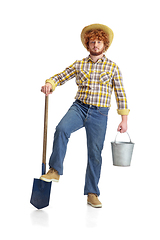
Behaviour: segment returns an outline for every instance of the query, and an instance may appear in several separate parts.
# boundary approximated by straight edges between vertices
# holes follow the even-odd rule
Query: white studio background
[[[70,0],[66,1],[36,0],[0,0],[0,37],[1,121],[1,196],[0,200],[1,204],[2,228],[3,239],[14,237],[35,239],[36,238],[52,237],[76,239],[80,238],[87,239],[88,237],[115,240],[120,238],[127,239],[150,239],[159,240],[160,236],[159,229],[160,202],[159,187],[160,181],[159,132],[159,64],[160,44],[159,25],[160,20],[159,13],[159,0],[147,1],[141,0],[129,1],[125,0],[77,1]],[[86,204],[86,199],[83,195],[83,190],[87,160],[87,153],[85,132],[84,128],[71,136],[64,164],[64,174],[58,184],[53,184],[49,208],[39,211],[29,204],[33,178],[38,178],[41,173],[42,145],[43,137],[44,97],[40,90],[46,79],[62,71],[76,60],[86,57],[88,53],[80,42],[80,34],[83,27],[93,23],[100,23],[108,25],[114,32],[114,41],[105,56],[117,63],[122,72],[130,110],[128,125],[128,131],[135,145],[131,168],[120,168],[112,166],[112,159],[110,142],[114,140],[121,118],[116,111],[116,102],[113,92],[112,99],[112,105],[109,115],[108,126],[103,153],[103,162],[101,178],[99,184],[101,192],[100,199],[103,205],[103,209],[93,209]],[[74,100],[77,88],[74,79],[57,89],[49,98],[49,115],[47,157],[48,161],[52,148],[52,142],[55,128]],[[125,133],[118,138],[126,138]]]

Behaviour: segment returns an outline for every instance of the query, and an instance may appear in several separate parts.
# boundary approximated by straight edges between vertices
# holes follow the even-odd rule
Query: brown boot
[[[40,179],[44,181],[49,182],[54,181],[55,182],[59,182],[60,174],[59,176],[58,171],[54,170],[56,169],[50,168],[48,172],[47,173],[47,174],[41,176]]]
[[[101,208],[102,206],[102,204],[99,200],[97,194],[89,193],[88,195],[87,202],[88,204],[95,208]]]

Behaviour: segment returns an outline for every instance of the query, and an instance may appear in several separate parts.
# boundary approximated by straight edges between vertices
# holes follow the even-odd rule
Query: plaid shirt
[[[78,90],[75,98],[81,101],[86,104],[93,105],[100,107],[111,107],[111,95],[114,88],[118,109],[117,110],[119,115],[128,115],[129,111],[127,104],[126,94],[123,86],[122,77],[119,67],[113,62],[104,56],[96,62],[93,62],[90,56],[79,61],[76,61],[70,66],[60,73],[55,75],[49,79],[46,80],[46,84],[48,82],[53,85],[54,83],[59,86],[63,84],[69,80],[75,77],[76,79],[76,83],[78,86]]]

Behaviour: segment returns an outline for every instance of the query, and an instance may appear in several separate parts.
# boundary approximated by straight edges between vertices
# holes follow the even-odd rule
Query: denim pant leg
[[[71,133],[72,133],[81,128],[84,126],[83,121],[83,115],[80,110],[79,105],[74,102],[73,104],[66,114],[62,119],[56,128],[55,134],[54,135],[53,150],[50,158],[49,165],[51,167],[57,170],[59,174],[59,175],[63,175],[63,162],[65,157],[68,141],[70,137]]]
[[[103,147],[103,143],[104,143],[107,125],[108,113],[109,108],[103,108],[93,109],[91,108],[89,113],[89,117],[86,121],[85,125],[87,137],[88,158],[88,162],[87,166],[85,183],[84,194],[86,195],[89,193],[94,193],[98,195],[99,197],[100,193],[98,186],[101,171],[102,159],[101,154]]]

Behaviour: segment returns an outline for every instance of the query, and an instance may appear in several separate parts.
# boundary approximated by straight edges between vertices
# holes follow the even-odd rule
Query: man
[[[111,96],[113,88],[114,88],[118,109],[118,114],[122,115],[122,120],[117,129],[122,133],[127,131],[127,116],[129,113],[125,91],[123,85],[121,73],[118,66],[112,61],[105,57],[104,52],[108,49],[112,42],[113,38],[113,31],[107,26],[100,24],[93,24],[84,28],[81,33],[81,40],[84,46],[90,53],[89,57],[76,61],[62,72],[46,80],[46,84],[42,88],[42,92],[47,95],[50,94],[51,89],[55,90],[56,86],[59,86],[65,83],[69,80],[75,77],[78,90],[75,98],[76,100],[57,126],[54,137],[53,150],[49,163],[50,169],[47,174],[40,176],[41,179],[48,182],[53,181],[58,182],[61,174],[63,176],[63,162],[65,157],[67,145],[70,135],[74,132],[83,127],[85,127],[87,139],[88,159],[85,181],[84,195],[88,195],[87,202],[93,207],[102,207],[102,205],[98,198],[100,194],[98,184],[100,176],[102,160],[101,154],[103,147],[107,125],[108,113],[110,106]]]

